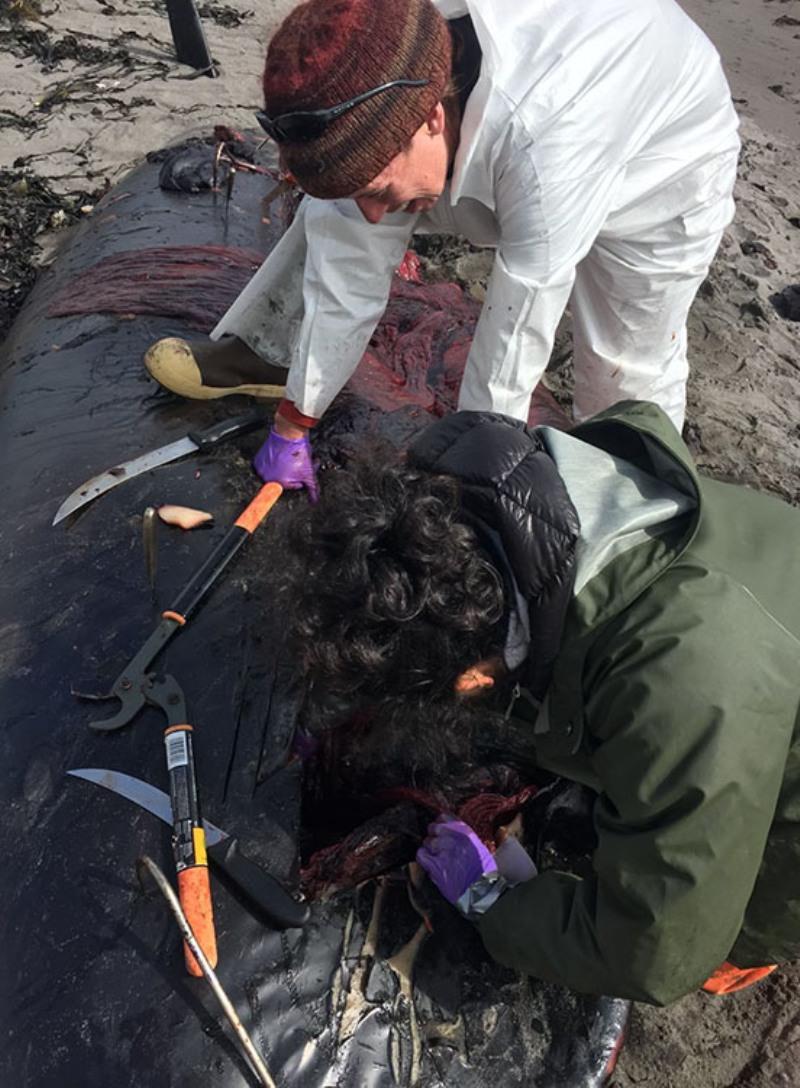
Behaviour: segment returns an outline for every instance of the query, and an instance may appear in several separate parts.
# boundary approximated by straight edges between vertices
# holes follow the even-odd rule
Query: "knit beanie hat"
[[[325,199],[345,197],[366,186],[404,148],[444,94],[451,74],[451,43],[448,25],[430,0],[307,0],[290,13],[269,43],[263,80],[266,113],[272,118],[295,111],[316,110],[337,105],[375,87],[397,79],[428,79],[423,87],[402,86],[379,93],[333,120],[322,134],[306,142],[281,142],[281,162],[309,195]]]

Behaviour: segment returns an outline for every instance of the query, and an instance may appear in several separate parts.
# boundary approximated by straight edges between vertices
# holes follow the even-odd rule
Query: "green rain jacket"
[[[524,698],[516,700],[511,714],[526,719],[537,764],[597,790],[594,820],[598,840],[590,879],[550,870],[504,893],[477,923],[487,948],[496,960],[527,973],[581,990],[664,1005],[697,988],[726,959],[743,968],[800,958],[800,512],[772,497],[700,477],[684,444],[665,415],[651,403],[618,405],[571,431],[573,453],[605,451],[662,484],[679,501],[665,528],[618,540],[575,589],[548,692],[539,712]],[[564,482],[584,522],[575,494],[581,480],[574,458]]]

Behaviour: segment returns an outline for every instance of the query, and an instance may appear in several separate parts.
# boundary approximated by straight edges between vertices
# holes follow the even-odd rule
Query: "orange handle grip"
[[[246,530],[248,533],[252,534],[280,497],[284,488],[278,483],[270,482],[263,485],[256,495],[236,520],[235,525]]]
[[[217,965],[218,957],[214,924],[209,872],[207,865],[197,865],[182,870],[177,873],[179,897],[183,910],[201,949],[213,967]],[[187,943],[184,942],[185,961],[188,972],[195,977],[202,977],[202,971]]]

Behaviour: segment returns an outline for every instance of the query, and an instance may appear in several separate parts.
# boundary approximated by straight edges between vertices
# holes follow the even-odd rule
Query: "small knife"
[[[252,904],[280,929],[301,927],[308,921],[310,910],[308,904],[296,901],[277,880],[257,864],[239,852],[237,839],[204,818],[208,859],[236,885]],[[109,790],[138,805],[168,824],[172,825],[172,813],[170,799],[168,794],[146,782],[121,772],[94,768],[81,768],[67,771],[69,775],[84,779]]]
[[[261,410],[239,416],[231,417],[200,431],[191,431],[180,439],[128,461],[117,465],[88,480],[69,495],[60,506],[53,520],[54,525],[125,480],[200,450],[205,451],[228,439],[266,425],[269,421]]]

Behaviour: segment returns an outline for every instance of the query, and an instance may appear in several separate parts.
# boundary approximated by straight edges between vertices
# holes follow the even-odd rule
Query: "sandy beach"
[[[218,124],[245,129],[260,104],[259,82],[265,43],[291,2],[273,0],[251,7],[246,1],[199,3],[209,45],[220,72],[213,79],[175,63],[166,15],[158,0],[15,0],[0,20],[0,77],[4,90],[0,116],[0,261],[0,289],[5,295],[5,318],[10,319],[40,267],[49,261],[74,222],[91,213],[94,202],[148,151]],[[737,189],[737,214],[693,309],[690,321],[691,374],[686,436],[702,470],[718,478],[748,484],[796,503],[800,500],[800,12],[800,0],[683,0],[683,6],[715,42],[723,57],[742,124],[743,147]],[[800,966],[783,967],[753,991],[723,999],[693,994],[666,1010],[636,1006],[626,1047],[612,1082],[618,1088],[789,1088],[800,1081]],[[479,297],[489,268],[486,253],[450,247],[443,258],[423,261],[433,275],[458,280]],[[566,361],[548,374],[547,383],[562,400],[569,398],[569,322],[565,319],[554,356]]]

